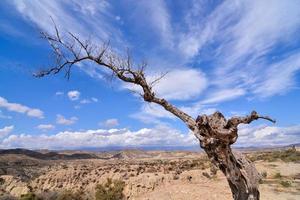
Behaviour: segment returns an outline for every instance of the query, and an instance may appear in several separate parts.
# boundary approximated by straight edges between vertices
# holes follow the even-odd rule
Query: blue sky
[[[0,148],[12,148],[16,147],[62,149],[124,147],[172,147],[181,146],[188,147],[197,145],[196,139],[183,124],[158,106],[145,103],[129,90],[136,88],[118,81],[109,81],[105,73],[96,66],[86,63],[73,68],[70,80],[65,79],[63,74],[38,79],[33,77],[31,73],[50,65],[53,60],[48,43],[40,37],[40,31],[54,33],[51,16],[64,35],[68,30],[83,39],[89,39],[96,44],[109,41],[114,49],[121,54],[129,48],[136,63],[146,60],[148,64],[147,72],[149,81],[167,71],[167,76],[156,85],[154,89],[158,95],[167,99],[194,117],[200,114],[210,114],[217,110],[221,111],[227,118],[236,115],[245,115],[255,110],[264,115],[270,115],[278,121],[275,125],[262,121],[240,127],[240,135],[237,145],[242,146],[282,145],[300,142],[300,73],[300,2],[296,0],[247,1],[211,1],[207,0],[173,1],[147,0],[135,1],[128,0],[120,1],[87,1],[79,0],[59,1],[33,0],[25,1],[19,0],[11,1],[0,1]]]

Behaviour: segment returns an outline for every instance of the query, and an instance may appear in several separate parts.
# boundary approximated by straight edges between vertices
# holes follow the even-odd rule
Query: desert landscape
[[[182,151],[153,151],[131,150],[100,152],[72,151],[51,152],[46,150],[36,151],[22,149],[0,150],[0,199],[6,200],[12,199],[102,199],[106,195],[120,195],[120,198],[135,200],[173,199],[177,200],[200,199],[214,200],[221,199],[232,199],[231,193],[224,175],[211,165],[206,155],[202,152]],[[248,158],[254,162],[261,176],[260,186],[261,200],[278,200],[282,199],[293,200],[300,199],[300,154],[299,149],[292,147],[285,148],[244,151]],[[108,191],[105,187],[111,189],[106,193],[100,190]]]
[[[125,0],[121,1],[97,0],[0,0],[0,200],[300,200],[300,36],[300,1],[294,0],[171,0]]]

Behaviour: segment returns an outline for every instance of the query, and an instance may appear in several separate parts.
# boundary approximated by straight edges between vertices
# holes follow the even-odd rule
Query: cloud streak
[[[78,119],[77,117],[72,117],[69,119],[65,118],[63,115],[57,114],[56,117],[56,122],[57,124],[66,125],[71,125],[75,123]]]
[[[51,124],[41,124],[36,127],[36,128],[43,131],[51,130],[55,128],[55,126]]]
[[[35,108],[31,108],[27,106],[17,103],[12,103],[7,101],[5,98],[1,97],[0,98],[0,107],[7,109],[8,111],[20,113],[25,114],[30,117],[40,118],[44,118],[44,112],[39,109]]]

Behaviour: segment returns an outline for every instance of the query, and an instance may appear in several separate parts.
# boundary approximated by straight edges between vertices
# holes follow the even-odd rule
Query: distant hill
[[[85,149],[83,150],[72,150],[52,151],[44,149],[42,150],[31,150],[19,148],[15,149],[6,149],[0,150],[0,155],[23,155],[32,158],[42,160],[65,160],[88,159],[100,159],[104,160],[113,159],[131,159],[150,158],[169,157],[178,156],[179,154],[183,154],[180,156],[188,156],[192,154],[197,154],[202,151],[198,146],[197,151],[193,149],[193,150],[172,149],[164,150],[154,148],[150,150],[148,149],[127,149],[109,150],[103,151],[94,149],[90,150]],[[246,147],[241,147],[233,146],[233,148],[239,151],[250,151],[265,150],[282,149],[289,148],[293,146],[300,147],[300,142],[295,144],[288,145],[282,146],[270,146],[258,147],[254,146]]]
[[[0,150],[0,155],[15,154],[25,155],[29,157],[44,160],[57,160],[61,159],[65,160],[78,159],[93,159],[98,158],[97,156],[93,154],[81,153],[67,154],[63,154],[55,152],[51,152],[43,153],[35,151],[24,149],[16,148],[18,149],[12,149]]]

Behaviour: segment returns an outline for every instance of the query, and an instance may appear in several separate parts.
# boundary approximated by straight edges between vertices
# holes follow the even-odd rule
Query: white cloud
[[[222,102],[234,99],[241,96],[245,95],[246,92],[242,89],[238,88],[233,88],[235,89],[221,89],[211,93],[212,94],[209,94],[207,98],[201,101],[202,104],[209,104]]]
[[[82,104],[90,104],[91,102],[92,101],[88,99],[84,99],[79,102]]]
[[[26,114],[31,117],[44,118],[43,110],[42,112],[40,109],[32,108],[25,106],[21,104],[16,103],[12,103],[8,102],[5,98],[1,97],[0,98],[0,107],[6,108],[9,111],[15,112],[22,113]]]
[[[56,117],[56,123],[58,124],[67,125],[71,125],[75,123],[78,119],[77,117],[72,117],[69,119],[68,119],[63,116],[59,114],[57,114]]]
[[[159,40],[163,46],[170,48],[174,47],[173,46],[173,32],[171,22],[171,17],[168,11],[167,5],[166,5],[165,1],[161,0],[154,0],[152,1],[133,1],[133,4],[135,8],[137,7],[138,9],[132,9],[132,10],[131,14],[135,17],[133,18],[139,22],[135,24],[139,27],[137,28],[143,30],[146,28],[143,24],[147,24],[147,28],[148,26],[153,33],[158,35]],[[147,13],[147,15],[144,14]]]
[[[0,129],[0,138],[4,137],[10,133],[14,128],[14,126],[12,125],[10,126],[5,126],[4,128]]]
[[[179,33],[180,37],[178,44],[179,49],[188,58],[195,58],[201,63],[209,63],[214,72],[208,78],[212,86],[224,89],[233,89],[237,87],[245,90],[246,94],[253,94],[259,97],[266,97],[284,93],[296,86],[293,77],[299,70],[299,51],[293,49],[293,45],[300,42],[298,35],[300,24],[300,4],[295,0],[289,0],[285,1],[275,0],[270,4],[269,2],[256,0],[247,0],[245,1],[225,1],[207,14],[206,6],[201,2],[193,3],[192,8],[188,9],[186,20],[189,28],[182,33]],[[278,54],[277,49],[286,49]],[[196,8],[197,12],[193,12]]]
[[[147,147],[152,146],[156,147],[173,146],[192,146],[197,145],[197,139],[191,134],[184,134],[177,130],[169,127],[159,126],[152,129],[144,128],[136,131],[132,131],[125,129],[107,129],[109,130],[102,129],[82,131],[77,131],[73,132],[69,131],[60,132],[53,135],[30,135],[26,134],[16,135],[12,135],[3,140],[2,144],[0,143],[1,148],[13,148],[17,147],[39,149],[39,148],[58,149],[67,149],[87,147],[92,148],[110,147],[111,146],[128,147],[132,146],[137,147]]]
[[[75,105],[74,108],[76,109],[80,109],[82,107],[78,105]]]
[[[281,94],[286,93],[289,89],[294,87],[295,85],[295,77],[296,73],[300,70],[300,51],[299,53],[292,55],[277,63],[270,64],[269,69],[266,70],[263,77],[259,81],[258,83],[254,85],[254,93],[262,97],[265,97],[272,96],[276,94]]]
[[[71,90],[73,91],[69,91],[67,94],[69,98],[71,101],[75,101],[79,99],[80,96],[80,92],[76,90]]]
[[[83,99],[80,101],[80,104],[84,104],[97,103],[98,101],[98,99],[94,97],[90,98],[91,99],[87,98]]]
[[[69,149],[89,147],[90,148],[123,147],[161,147],[184,146],[189,147],[198,145],[198,141],[190,132],[186,134],[167,126],[157,126],[151,129],[147,128],[140,129],[136,131],[132,131],[127,129],[101,129],[81,131],[65,131],[52,135],[47,135],[43,134],[37,135],[22,134],[18,135],[11,135],[5,138],[0,145],[1,148],[14,148],[19,147],[37,149],[43,148],[54,149]],[[242,147],[257,146],[286,145],[296,143],[300,138],[300,126],[298,125],[287,127],[242,125],[243,126],[239,126],[239,137],[236,146],[244,146]]]
[[[172,70],[156,84],[153,88],[154,92],[156,92],[158,96],[171,100],[185,100],[193,98],[199,95],[207,86],[207,81],[205,76],[201,71],[192,69],[180,69],[176,70]],[[151,77],[147,77],[150,81],[155,79],[154,75]]]
[[[39,125],[35,128],[42,130],[42,131],[51,130],[55,128],[55,126],[51,124],[41,124]]]
[[[43,118],[43,112],[41,110],[37,109],[29,109],[27,113],[27,115],[32,117]]]
[[[64,92],[58,91],[54,94],[57,96],[61,96],[64,95]]]
[[[161,106],[157,104],[151,103],[143,103],[139,111],[135,113],[130,115],[131,118],[137,119],[144,123],[149,124],[153,124],[160,125],[167,124],[162,120],[165,119],[169,119],[174,120],[178,119],[176,116],[171,113],[167,111]],[[205,114],[207,115],[212,114],[217,111],[217,109],[213,107],[204,105],[200,102],[198,102],[190,106],[179,106],[179,109],[186,113],[195,118],[199,115]]]
[[[286,145],[298,143],[300,139],[300,126],[298,125],[291,126],[285,127],[270,126],[262,125],[255,126],[251,125],[240,125],[239,128],[239,138],[238,138],[236,146],[241,146],[245,147],[250,146],[259,146],[282,145]]]
[[[272,2],[256,0],[234,1],[222,1],[222,3],[211,6],[210,2],[192,1],[186,4],[179,13],[173,16],[173,12],[169,12],[169,4],[160,0],[154,1],[128,2],[124,8],[130,10],[130,16],[123,16],[134,21],[133,25],[128,22],[128,26],[137,26],[140,30],[146,23],[150,30],[148,35],[139,36],[141,41],[159,41],[149,45],[133,46],[135,44],[124,45],[128,40],[122,37],[127,35],[121,32],[120,27],[110,21],[116,21],[116,15],[111,14],[114,6],[106,1],[32,1],[28,2],[15,0],[13,3],[20,14],[43,30],[53,33],[53,27],[49,16],[52,16],[59,27],[77,34],[83,38],[92,35],[91,39],[96,42],[110,40],[122,45],[114,45],[118,51],[120,47],[129,46],[133,49],[143,49],[136,54],[144,55],[146,50],[152,62],[159,60],[160,68],[174,69],[185,66],[187,73],[179,74],[185,70],[178,69],[177,73],[183,78],[176,79],[176,70],[169,74],[171,82],[162,80],[155,88],[158,94],[170,100],[188,100],[199,96],[206,87],[211,87],[212,91],[219,93],[237,88],[244,90],[245,94],[237,94],[230,97],[215,99],[219,102],[230,100],[246,95],[255,95],[261,97],[266,97],[283,93],[295,87],[294,75],[299,71],[299,51],[292,46],[300,41],[298,34],[300,25],[300,4],[295,0],[273,0]],[[94,77],[99,77],[96,68],[89,66],[81,68]],[[195,72],[194,67],[201,67],[206,76],[199,70],[200,75]],[[273,58],[279,48],[282,52],[280,57]],[[154,67],[149,70],[150,73],[158,69]],[[194,68],[186,68],[192,64]],[[182,13],[187,15],[181,17]],[[189,73],[193,75],[189,78]]]
[[[207,80],[205,76],[201,71],[193,69],[178,69],[174,70],[170,70],[167,74],[154,84],[153,90],[157,95],[158,97],[163,98],[170,100],[188,100],[198,96],[198,95],[202,93],[205,88],[206,90],[207,84]],[[141,91],[141,87],[131,84],[124,84],[123,87],[137,92]],[[148,75],[146,78],[149,83],[154,81],[162,75]]]
[[[135,113],[130,115],[130,117],[137,119],[143,122],[144,123],[158,124],[162,124],[162,121],[160,121],[161,118],[174,119],[176,119],[174,115],[167,111],[161,106],[153,103],[143,103],[139,111],[140,112]]]
[[[3,113],[1,109],[0,112],[0,118],[3,119],[12,119],[12,116],[11,116],[4,114]]]
[[[17,11],[26,19],[32,22],[37,25],[42,29],[50,33],[54,32],[53,28],[53,24],[51,21],[50,16],[53,18],[58,27],[64,30],[70,31],[84,37],[92,36],[96,39],[100,39],[107,40],[110,32],[114,32],[117,39],[118,35],[118,30],[106,22],[110,19],[115,18],[110,13],[110,7],[108,2],[103,0],[98,1],[84,0],[75,1],[73,0],[65,2],[57,1],[37,0],[33,0],[29,2],[25,0],[16,0],[11,2],[16,8]],[[76,16],[72,15],[76,12]],[[91,33],[91,32],[95,33],[93,36]]]
[[[98,98],[93,97],[90,99],[94,102],[98,102],[99,101]]]
[[[115,127],[119,125],[119,123],[118,119],[114,118],[110,119],[108,119],[104,121],[99,123],[100,126],[103,126],[109,128]]]

